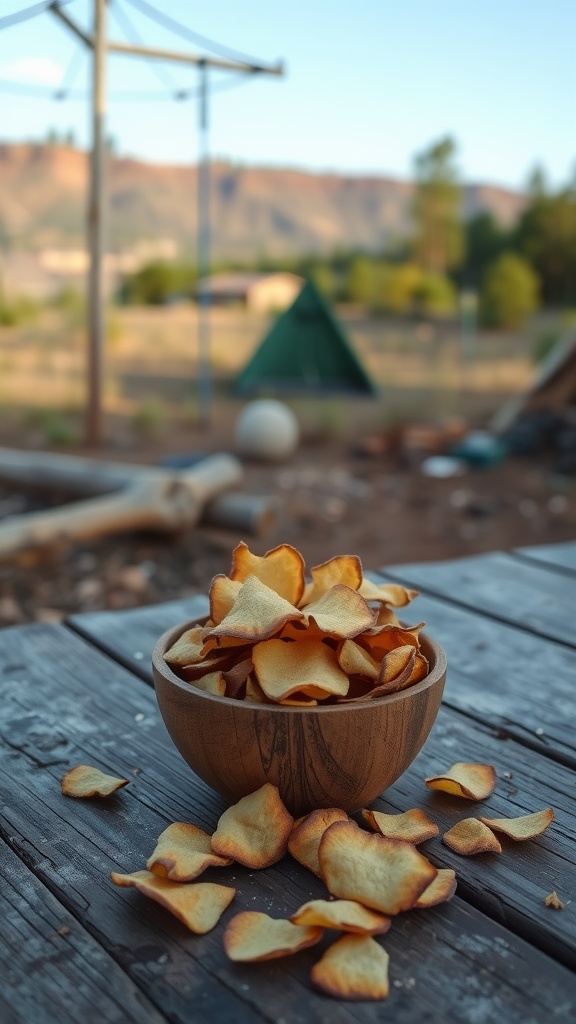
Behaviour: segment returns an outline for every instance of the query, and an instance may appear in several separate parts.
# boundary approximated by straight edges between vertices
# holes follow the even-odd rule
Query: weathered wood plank
[[[386,1007],[335,1003],[312,992],[307,971],[319,954],[314,948],[294,958],[246,967],[227,964],[221,946],[222,925],[207,937],[190,936],[178,922],[135,892],[116,889],[108,880],[109,870],[141,868],[160,830],[171,820],[191,820],[211,830],[223,805],[184,765],[159,724],[153,693],[123,669],[64,629],[42,626],[5,631],[0,646],[0,728],[4,742],[0,754],[0,785],[4,791],[17,773],[19,789],[0,813],[1,833],[35,873],[135,979],[170,1019],[176,1022],[258,1020],[289,1024],[301,1020],[336,1022],[395,1020],[408,1024],[505,1020],[514,1024],[538,1024],[545,1019],[567,1020],[576,1009],[576,983],[567,970],[507,930],[512,917],[528,918],[525,933],[545,944],[557,932],[555,953],[570,963],[576,947],[573,915],[540,909],[540,899],[553,885],[566,897],[576,875],[566,841],[571,822],[570,772],[510,743],[501,743],[473,728],[468,721],[447,710],[418,764],[388,795],[394,806],[426,802],[429,796],[421,781],[422,775],[443,766],[448,758],[476,756],[478,748],[496,764],[500,778],[511,764],[523,782],[513,806],[506,779],[482,809],[496,814],[554,797],[559,813],[553,836],[534,841],[531,853],[501,855],[508,864],[501,884],[492,864],[479,857],[459,864],[464,892],[480,903],[485,889],[495,921],[458,899],[434,911],[408,914],[397,920],[384,942],[391,955],[392,992]],[[225,919],[239,909],[264,909],[279,917],[324,891],[321,883],[289,858],[260,874],[236,866],[204,877],[238,885],[238,894]],[[70,801],[60,794],[59,779],[66,767],[86,761],[133,778],[133,783],[109,801]],[[453,856],[439,843],[429,845],[429,853],[441,864]],[[454,820],[451,799],[445,809],[434,808],[434,817]],[[459,816],[471,812],[468,803]]]
[[[555,544],[532,546],[515,549],[514,554],[519,555],[523,558],[533,560],[544,563],[548,566],[561,569],[566,572],[576,572],[576,541]]]
[[[443,562],[406,564],[380,568],[379,573],[386,578],[407,583],[427,593],[446,598],[454,603],[512,624],[537,634],[576,647],[576,635],[574,631],[574,608],[576,604],[576,581],[572,576],[548,569],[544,563],[528,562],[500,552]]]
[[[412,622],[425,621],[427,631],[443,646],[448,658],[448,674],[444,697],[445,703],[507,734],[544,754],[576,768],[576,745],[574,681],[576,677],[576,651],[572,648],[540,637],[444,600],[421,593],[404,613]]]
[[[166,1020],[105,950],[57,900],[6,844],[0,841],[0,875],[2,882],[0,893],[0,960],[2,964],[2,983],[0,987],[0,1018],[4,1024],[78,1024],[79,1020],[94,1024],[162,1024]]]
[[[150,663],[152,649],[159,636],[168,629],[183,621],[209,613],[208,597],[200,594],[192,597],[119,612],[103,611],[73,615],[66,622],[71,628],[148,682],[152,683]]]

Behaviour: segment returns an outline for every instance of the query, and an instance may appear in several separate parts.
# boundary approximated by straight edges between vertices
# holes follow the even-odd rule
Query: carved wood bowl
[[[446,657],[440,645],[421,633],[421,649],[431,664],[427,678],[400,692],[363,703],[298,708],[255,703],[211,695],[180,679],[165,661],[163,656],[183,632],[203,620],[194,619],[165,632],[155,645],[152,657],[155,690],[159,707],[170,737],[187,763],[199,777],[231,804],[269,782],[277,786],[283,801],[295,817],[320,807],[338,807],[350,812],[370,803],[384,790],[395,782],[414,760],[428,736],[440,706],[446,674]]]

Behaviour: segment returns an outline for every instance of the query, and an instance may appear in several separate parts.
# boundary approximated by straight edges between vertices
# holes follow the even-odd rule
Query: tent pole
[[[198,200],[197,254],[198,280],[206,282],[206,287],[198,287],[198,375],[199,419],[200,427],[209,428],[211,420],[212,390],[210,303],[211,298],[207,283],[210,265],[210,168],[208,130],[208,65],[203,61],[200,65],[199,115],[199,148],[197,196]]]

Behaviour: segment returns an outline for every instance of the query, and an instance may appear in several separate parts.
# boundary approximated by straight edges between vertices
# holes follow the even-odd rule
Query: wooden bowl
[[[203,620],[194,619],[165,632],[155,645],[152,656],[155,689],[159,707],[169,733],[179,752],[198,776],[231,803],[270,782],[277,786],[283,801],[295,817],[320,807],[338,807],[350,812],[368,804],[400,777],[417,755],[428,736],[440,706],[446,674],[446,657],[440,645],[421,634],[421,647],[431,666],[427,678],[400,692],[364,703],[298,708],[248,702],[209,694],[180,679],[165,661],[163,656],[183,632]]]

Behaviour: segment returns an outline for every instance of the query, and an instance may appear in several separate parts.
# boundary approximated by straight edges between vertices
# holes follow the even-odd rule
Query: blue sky
[[[214,96],[211,102],[211,146],[213,153],[244,163],[406,177],[410,174],[414,153],[447,132],[457,139],[463,179],[521,187],[534,164],[543,164],[555,184],[566,180],[576,165],[576,2],[569,0],[294,0],[214,0],[209,4],[185,0],[150,0],[166,12],[201,33],[269,62],[283,57],[288,72],[283,79],[261,77]],[[196,104],[165,99],[168,89],[144,60],[112,56],[108,60],[109,132],[116,137],[121,153],[165,163],[192,163],[197,156]],[[88,58],[54,16],[47,14],[0,32],[0,80],[56,87],[64,75],[77,73],[73,89],[85,93],[88,81]],[[73,129],[80,144],[87,143],[89,120],[86,100],[82,97],[63,102],[0,91],[0,140],[43,138],[48,128]],[[108,16],[111,37],[127,39],[113,13],[115,7],[122,10],[143,40],[150,45],[195,51],[193,46],[150,21],[127,0],[113,0]],[[195,70],[163,63],[163,72],[178,88],[195,85]],[[90,25],[91,0],[71,0],[66,11],[84,26]],[[29,5],[36,0],[0,0],[0,18]],[[132,103],[118,95],[130,91],[151,97]]]

